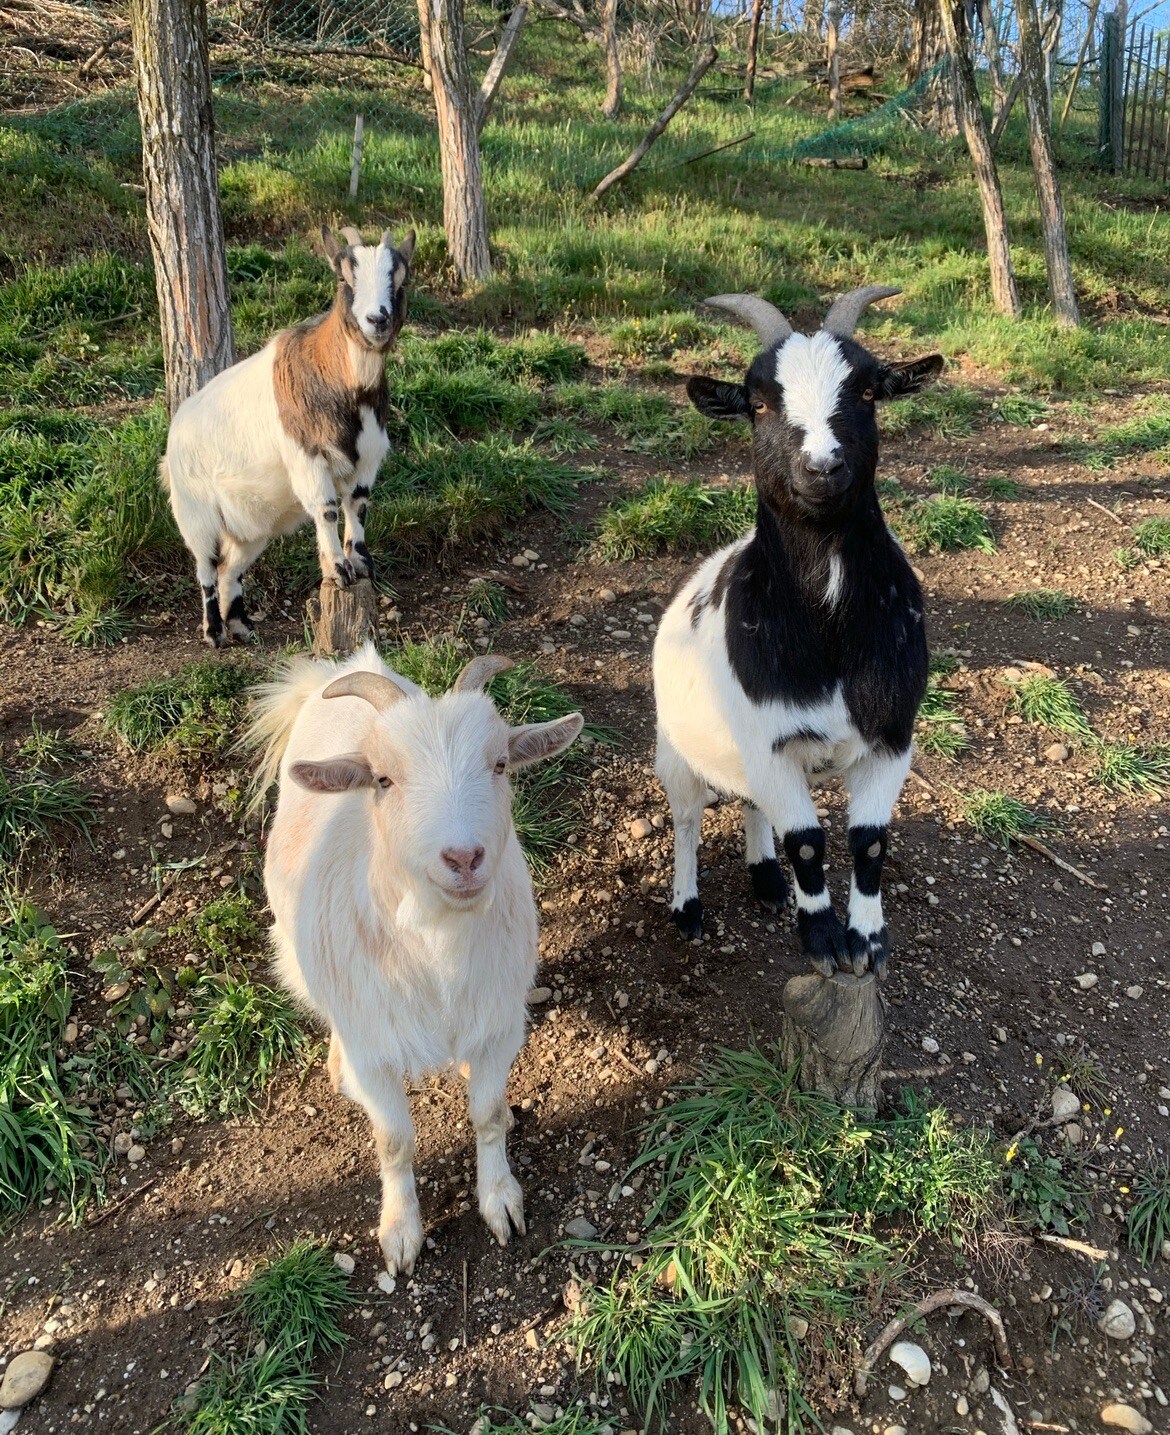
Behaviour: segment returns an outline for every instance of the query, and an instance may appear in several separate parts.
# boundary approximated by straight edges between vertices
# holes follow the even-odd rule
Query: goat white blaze
[[[412,702],[395,706],[388,715],[387,729],[410,759],[395,776],[397,793],[388,793],[387,817],[403,867],[411,875],[415,898],[427,908],[429,892],[457,893],[463,884],[443,859],[443,852],[485,849],[478,873],[489,888],[511,828],[508,779],[493,772],[497,760],[508,755],[508,729],[486,695],[450,693],[434,702]]]
[[[372,343],[379,344],[386,333],[375,328],[375,322],[392,314],[394,289],[394,251],[380,244],[376,246],[354,246],[352,250],[353,284],[353,314],[364,336]]]
[[[782,390],[784,408],[789,422],[804,431],[803,450],[812,464],[829,463],[839,445],[830,425],[837,410],[842,389],[851,371],[837,339],[822,330],[811,336],[794,334],[782,344],[776,359],[776,379]]]

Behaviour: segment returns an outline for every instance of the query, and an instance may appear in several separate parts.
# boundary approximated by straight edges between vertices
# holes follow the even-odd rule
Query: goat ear
[[[359,753],[317,762],[307,761],[294,762],[290,767],[289,774],[297,784],[312,792],[323,793],[338,793],[376,785],[371,766]]]
[[[338,258],[345,247],[326,225],[321,225],[321,234],[325,255],[335,272],[340,273]]]
[[[884,400],[903,397],[917,392],[935,379],[946,365],[942,355],[933,354],[899,364],[883,365],[879,372],[877,388],[877,397]]]
[[[687,380],[687,395],[698,411],[711,418],[724,419],[746,418],[750,416],[750,409],[746,387],[701,376],[693,376]]]
[[[386,231],[382,240],[383,244],[394,249],[409,267],[412,262],[416,241],[416,232],[413,228],[395,245],[390,231]]]
[[[520,768],[541,761],[559,754],[569,747],[582,730],[584,719],[580,713],[576,713],[546,723],[526,725],[512,728],[509,735],[509,766]]]

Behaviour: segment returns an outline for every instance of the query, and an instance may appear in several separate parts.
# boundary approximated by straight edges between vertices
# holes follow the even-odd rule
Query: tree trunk
[[[420,48],[428,60],[438,127],[444,198],[444,224],[449,256],[461,282],[481,282],[490,277],[491,269],[477,122],[478,97],[472,87],[465,40],[463,0],[418,0],[420,28],[425,37]]]
[[[840,118],[841,108],[840,69],[838,50],[840,19],[840,10],[837,0],[830,0],[827,15],[826,44],[826,59],[828,75],[829,102],[828,119],[834,122]]]
[[[1075,328],[1080,322],[1068,251],[1065,222],[1051,133],[1051,111],[1040,25],[1033,0],[1018,0],[1017,8],[1020,42],[1020,61],[1031,154],[1041,218],[1052,305],[1058,324]]]
[[[509,65],[527,15],[527,3],[523,0],[513,8],[505,27],[495,53],[483,80],[477,98],[477,130],[481,131],[488,117],[495,98]]]
[[[377,636],[377,605],[372,584],[369,579],[361,579],[343,589],[330,580],[322,581],[318,594],[307,601],[307,613],[313,635],[313,654],[319,657],[346,656],[369,638]]]
[[[970,33],[966,27],[964,13],[952,4],[952,0],[940,0],[939,11],[943,32],[950,57],[957,109],[979,186],[987,241],[993,302],[998,313],[1017,318],[1021,309],[1011,263],[1009,236],[1003,198],[985,117],[982,109],[973,62]]]
[[[744,99],[749,104],[753,102],[759,37],[763,8],[763,0],[753,0],[746,67],[745,80]]]
[[[983,47],[988,63],[988,70],[992,91],[992,115],[993,123],[997,120],[1004,106],[1006,94],[1000,57],[998,32],[991,0],[978,0],[978,12],[983,35]]]
[[[909,70],[910,77],[917,79],[931,71],[946,56],[946,45],[939,19],[938,0],[915,0]],[[942,139],[951,139],[960,131],[955,102],[954,87],[945,71],[934,74],[925,96],[922,111],[924,124]]]
[[[605,52],[607,83],[606,94],[602,109],[603,118],[615,120],[621,111],[623,79],[618,41],[617,22],[617,0],[603,0],[600,17],[603,47]]]
[[[147,219],[156,280],[169,411],[234,361],[224,239],[214,148],[214,133],[204,0],[131,0],[130,12],[141,129]]]
[[[872,972],[859,978],[839,971],[830,979],[811,973],[789,979],[782,994],[784,1013],[779,1044],[786,1064],[800,1062],[799,1084],[802,1090],[826,1095],[842,1105],[876,1110],[881,1100],[880,1072],[886,1029],[884,1002]]]

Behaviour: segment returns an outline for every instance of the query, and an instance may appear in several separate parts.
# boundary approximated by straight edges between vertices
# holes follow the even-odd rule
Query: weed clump
[[[610,507],[601,519],[593,547],[597,555],[607,561],[624,561],[668,551],[700,551],[718,546],[743,535],[754,523],[757,501],[754,487],[719,487],[692,482],[653,480],[641,492]]]

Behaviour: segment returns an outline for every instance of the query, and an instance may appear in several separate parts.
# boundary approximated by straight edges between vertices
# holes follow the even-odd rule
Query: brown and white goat
[[[388,447],[386,361],[405,319],[407,286],[415,242],[413,229],[396,248],[388,230],[376,245],[365,244],[356,229],[343,229],[341,240],[322,227],[323,246],[338,280],[333,306],[324,314],[277,334],[259,352],[225,370],[180,405],[172,420],[160,471],[182,538],[193,555],[203,594],[203,636],[216,648],[254,634],[242,595],[242,576],[271,540],[310,520],[315,524],[322,576],[343,586],[373,572],[363,530],[368,498]],[[339,507],[344,516],[344,550],[337,535]]]

